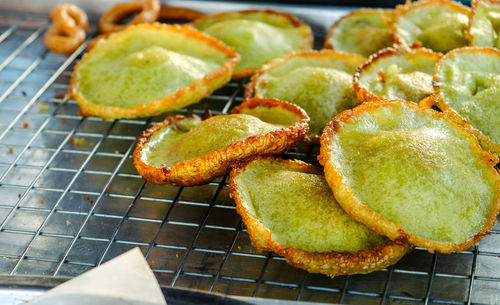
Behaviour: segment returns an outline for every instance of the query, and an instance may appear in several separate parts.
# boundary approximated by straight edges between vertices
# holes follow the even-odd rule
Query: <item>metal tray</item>
[[[252,246],[231,199],[225,176],[207,185],[187,188],[147,184],[135,171],[131,158],[137,136],[153,123],[162,120],[163,116],[145,119],[104,121],[95,117],[81,117],[75,102],[65,98],[73,66],[83,52],[85,45],[70,56],[61,56],[45,50],[42,36],[49,24],[47,13],[56,1],[39,1],[13,0],[0,3],[0,274],[13,275],[75,276],[136,246],[140,247],[162,286],[188,288],[239,296],[331,303],[380,304],[500,304],[500,231],[498,226],[477,246],[453,255],[430,254],[424,249],[417,249],[392,268],[366,275],[343,276],[332,279],[290,267],[283,259],[270,253],[258,253]],[[215,114],[224,113],[241,102],[245,81],[233,81],[200,102],[177,112],[202,114],[209,109]],[[313,7],[280,5],[275,7],[295,14],[313,25],[319,47],[328,26],[349,9],[329,6]],[[250,4],[206,1],[174,1],[170,4],[194,7],[208,12],[248,8]],[[319,146],[301,146],[285,155],[315,163]],[[99,1],[79,2],[93,14],[108,8],[113,2],[98,5]],[[95,23],[88,32],[95,32]]]
[[[64,277],[36,276],[0,276],[0,305],[15,305],[22,304],[44,293],[50,289],[72,278]],[[162,291],[168,305],[197,305],[201,304],[212,305],[250,305],[252,304],[222,295],[186,289],[167,287],[161,287]]]

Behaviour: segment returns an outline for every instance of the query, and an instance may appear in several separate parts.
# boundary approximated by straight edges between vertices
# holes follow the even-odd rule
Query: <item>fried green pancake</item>
[[[500,1],[496,0],[483,0],[479,1],[472,1],[472,9],[473,13],[469,24],[470,46],[489,47],[495,47],[500,50],[500,40],[499,36],[500,30]]]
[[[303,110],[291,104],[276,100],[252,99],[233,109],[232,114],[215,116],[202,121],[197,116],[189,117],[177,116],[168,118],[162,122],[145,131],[138,141],[134,154],[134,164],[139,173],[148,181],[158,184],[170,184],[187,186],[207,183],[214,178],[225,174],[229,171],[230,165],[246,157],[262,154],[277,154],[288,150],[296,143],[302,140],[308,132],[308,117]]]
[[[304,24],[294,16],[281,12],[269,10],[262,11],[254,10],[224,13],[203,16],[192,23],[194,27],[224,42],[229,46],[234,47],[236,52],[241,56],[241,60],[237,65],[233,74],[235,78],[250,76],[258,68],[264,64],[275,58],[280,57],[295,51],[310,50],[312,47],[313,38],[311,30],[308,25]]]
[[[395,14],[394,10],[372,9],[359,9],[348,14],[340,19],[332,25],[325,40],[325,47],[339,51],[356,54],[367,57],[381,49],[394,45],[393,30],[390,24],[394,21]]]
[[[436,93],[438,97],[437,106],[443,111],[476,135],[480,141],[481,145],[493,152],[500,154],[500,51],[493,48],[486,48],[468,47],[451,51],[439,62],[434,76]]]
[[[285,257],[290,264],[308,271],[322,273],[332,277],[337,275],[357,273],[366,273],[385,268],[397,262],[411,247],[406,243],[391,242],[384,236],[379,235],[353,219],[338,205],[320,169],[312,165],[297,161],[286,160],[269,157],[258,157],[249,162],[238,166],[231,172],[230,183],[233,197],[236,203],[237,211],[242,217],[254,246],[261,250],[271,250]]]
[[[330,50],[295,53],[273,61],[258,71],[247,86],[245,97],[270,98],[275,98],[293,103],[303,108],[310,117],[310,138],[317,140],[326,124],[336,115],[346,109],[350,109],[359,103],[355,95],[352,83],[352,76],[357,68],[363,61],[362,57],[351,54],[346,54]]]
[[[410,102],[392,101],[363,104],[336,117],[325,129],[321,139],[320,163],[325,166],[325,176],[339,203],[347,213],[371,229],[392,239],[405,238],[414,245],[427,248],[431,253],[435,250],[444,253],[463,250],[473,245],[486,235],[496,221],[500,203],[500,176],[494,167],[499,157],[482,150],[475,138],[464,129],[441,113],[428,109],[423,109]]]
[[[436,52],[445,53],[453,49],[468,45],[468,34],[467,29],[471,12],[469,8],[462,5],[456,2],[447,0],[422,0],[415,2],[409,2],[405,5],[396,7],[397,15],[395,24],[396,36],[397,40],[410,45],[416,42],[423,47],[431,49]]]
[[[124,31],[113,33],[106,38],[100,39],[76,66],[71,81],[70,94],[78,103],[84,115],[97,115],[105,119],[122,117],[129,118],[149,116],[195,103],[228,81],[239,57],[231,49],[214,39],[189,27],[185,27],[156,24],[143,24],[127,27]]]
[[[388,48],[381,51],[372,57],[358,69],[354,77],[353,85],[359,100],[363,102],[398,99],[412,101],[416,103],[434,93],[432,81],[435,66],[441,57],[440,53],[435,53],[426,49],[418,49],[414,50],[401,48],[399,49]]]

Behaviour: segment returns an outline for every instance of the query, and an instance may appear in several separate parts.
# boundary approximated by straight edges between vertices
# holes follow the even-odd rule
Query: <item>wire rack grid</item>
[[[252,246],[231,199],[225,177],[217,179],[207,185],[187,188],[155,185],[145,182],[134,169],[131,156],[137,136],[153,123],[161,120],[163,116],[146,119],[105,121],[95,117],[81,117],[75,102],[65,98],[73,66],[84,51],[85,44],[70,56],[60,56],[46,50],[43,44],[43,34],[49,24],[48,16],[0,11],[0,274],[21,275],[75,276],[134,247],[141,249],[161,285],[197,289],[234,295],[329,303],[378,304],[500,304],[500,230],[497,226],[479,245],[463,252],[450,255],[432,254],[418,248],[393,267],[366,275],[343,276],[332,279],[290,267],[283,259],[270,253],[258,253]],[[241,103],[245,81],[233,81],[199,103],[177,112],[202,114],[209,109],[215,114],[228,112],[231,107]],[[319,146],[300,146],[285,156],[315,163]]]

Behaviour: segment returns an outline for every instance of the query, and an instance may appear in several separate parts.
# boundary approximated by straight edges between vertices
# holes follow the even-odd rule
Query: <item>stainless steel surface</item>
[[[225,176],[205,186],[186,188],[153,185],[145,182],[134,169],[131,158],[136,138],[143,130],[165,116],[146,119],[104,121],[95,117],[81,117],[75,102],[64,97],[75,61],[82,55],[85,45],[69,57],[57,55],[45,49],[42,36],[49,23],[46,13],[55,1],[37,1],[36,13],[16,12],[6,9],[26,4],[25,0],[3,1],[0,13],[0,274],[20,275],[75,276],[135,246],[139,246],[147,258],[161,285],[197,289],[241,296],[329,303],[384,304],[500,304],[500,231],[498,225],[479,245],[461,253],[449,255],[431,254],[418,248],[394,267],[367,275],[344,276],[331,279],[288,266],[283,259],[269,253],[257,253],[252,245],[230,198]],[[230,83],[199,103],[177,112],[201,114],[210,108],[214,114],[227,111],[241,102],[244,85],[243,81]],[[323,30],[347,9],[326,8],[317,16],[318,9],[301,10],[305,20],[321,20]],[[246,7],[250,5],[194,1],[175,1],[175,3],[210,10]],[[319,146],[308,147],[302,146],[286,155],[314,163]],[[322,42],[322,31],[316,31],[319,46]],[[298,11],[297,7],[279,7],[285,10]],[[95,26],[88,31],[94,34]]]

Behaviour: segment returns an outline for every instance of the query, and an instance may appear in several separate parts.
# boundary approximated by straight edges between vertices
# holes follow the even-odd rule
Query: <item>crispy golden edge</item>
[[[197,10],[192,9],[185,7],[175,7],[163,4],[160,8],[157,21],[160,22],[168,22],[172,21],[181,22],[189,22],[201,17],[205,14]]]
[[[93,38],[88,44],[86,50],[87,53],[97,45],[106,40],[110,35],[110,34],[114,32],[111,32],[107,33],[101,34]]]
[[[246,99],[248,99],[256,97],[258,93],[257,90],[257,85],[260,77],[269,70],[281,65],[288,61],[298,57],[307,58],[323,58],[342,59],[357,58],[361,60],[363,57],[359,55],[346,53],[334,50],[326,49],[321,50],[314,50],[298,52],[295,52],[273,60],[267,64],[264,65],[256,71],[247,84],[245,88],[244,97]],[[319,144],[320,135],[308,135],[305,140],[310,142]]]
[[[353,16],[369,14],[378,13],[382,14],[383,13],[392,13],[393,17],[396,18],[396,13],[394,9],[378,9],[363,8],[353,11],[348,14],[343,16],[336,21],[330,28],[325,39],[324,46],[325,49],[335,49],[331,42],[330,43],[331,38],[336,30],[339,26],[342,21],[349,18]],[[388,25],[392,25],[393,21],[386,19],[383,15],[384,20]]]
[[[253,245],[260,251],[272,251],[286,258],[287,262],[293,266],[306,270],[312,273],[320,273],[331,277],[348,274],[367,273],[382,269],[394,264],[398,261],[406,254],[412,250],[412,246],[404,240],[389,241],[374,248],[369,250],[361,250],[354,254],[347,252],[310,252],[298,248],[288,247],[278,243],[273,240],[271,231],[262,224],[259,220],[252,217],[246,208],[244,200],[238,189],[238,178],[239,174],[245,171],[247,165],[251,162],[265,160],[282,163],[288,167],[305,173],[322,174],[321,168],[296,160],[286,160],[277,158],[270,156],[257,156],[237,165],[231,170],[229,183],[231,188],[231,195],[236,204],[236,209],[246,226]]]
[[[394,100],[375,103],[366,103],[358,106],[351,110],[344,111],[332,120],[325,129],[320,140],[321,144],[319,162],[324,166],[325,178],[332,189],[337,200],[344,210],[355,219],[363,223],[369,228],[376,232],[387,236],[392,240],[397,240],[406,239],[414,245],[426,248],[431,253],[435,251],[446,253],[457,252],[462,251],[475,244],[485,236],[488,235],[491,228],[496,222],[496,217],[500,209],[500,175],[494,167],[498,162],[498,157],[482,149],[476,139],[465,129],[442,113],[429,109],[423,108],[413,103],[409,102]],[[407,232],[405,228],[386,219],[376,212],[370,209],[353,194],[353,190],[344,183],[344,177],[330,161],[334,157],[331,153],[330,145],[332,137],[338,132],[342,125],[350,120],[350,118],[358,116],[364,112],[369,112],[381,107],[391,107],[398,104],[403,104],[407,107],[421,110],[431,117],[438,119],[444,119],[460,132],[460,134],[472,141],[474,150],[489,167],[496,177],[498,187],[491,212],[485,225],[477,234],[462,243],[456,244],[447,244],[423,238]]]
[[[158,184],[169,184],[183,186],[189,186],[205,184],[217,177],[228,173],[231,165],[243,159],[255,155],[284,153],[305,137],[309,129],[309,118],[303,110],[293,104],[271,99],[251,99],[234,108],[230,113],[238,113],[244,109],[252,109],[258,106],[273,107],[280,107],[297,115],[301,119],[289,127],[276,130],[267,133],[249,137],[242,141],[236,142],[219,150],[210,153],[204,156],[178,163],[170,167],[166,166],[158,167],[151,166],[143,162],[141,157],[143,149],[155,132],[186,118],[182,116],[169,117],[164,121],[156,124],[151,128],[143,132],[137,142],[133,157],[134,164],[140,175],[148,181]]]
[[[467,27],[469,38],[469,46],[473,46],[474,36],[471,31],[473,21],[475,17],[476,9],[479,2],[487,2],[491,4],[495,4],[500,5],[500,0],[472,0],[471,3],[471,8],[472,12],[470,17],[469,20],[468,27]]]
[[[210,20],[219,19],[226,16],[231,15],[240,15],[261,13],[265,13],[282,16],[288,20],[293,26],[297,28],[302,27],[306,27],[310,30],[308,32],[304,37],[304,43],[301,49],[312,49],[313,43],[314,38],[311,30],[309,26],[293,15],[281,11],[270,9],[261,10],[253,9],[248,9],[250,10],[245,10],[233,12],[224,12],[207,15],[205,15],[188,24],[196,28],[197,26]],[[233,71],[232,78],[235,79],[239,79],[244,78],[250,76],[255,73],[257,69],[244,69]]]
[[[412,52],[420,54],[425,56],[434,57],[438,60],[444,56],[438,52],[433,52],[432,50],[424,48],[419,48],[413,49],[408,47],[404,45],[399,45],[397,46],[383,49],[376,53],[370,56],[366,62],[360,66],[358,68],[354,75],[353,80],[353,86],[356,93],[357,98],[361,103],[370,102],[377,102],[389,100],[381,96],[379,96],[372,92],[368,89],[361,86],[359,82],[361,74],[370,69],[376,62],[385,58],[394,56],[403,55],[407,53]],[[428,97],[424,98],[427,99]]]
[[[222,86],[230,80],[232,71],[239,60],[239,56],[233,50],[217,40],[190,27],[184,26],[153,23],[155,24],[147,24],[131,25],[122,31],[109,34],[109,36],[98,36],[92,45],[89,52],[85,53],[81,61],[76,65],[70,82],[70,86],[68,92],[71,98],[75,99],[80,107],[82,116],[95,115],[104,119],[123,118],[132,118],[152,116],[171,110],[180,108],[197,102],[202,98],[210,94],[216,89]],[[86,100],[82,94],[78,89],[77,82],[77,76],[80,65],[84,63],[92,56],[94,49],[93,47],[105,40],[109,40],[118,35],[124,35],[139,28],[146,29],[171,31],[184,34],[187,39],[195,39],[204,44],[210,47],[218,50],[226,55],[228,59],[220,68],[207,74],[203,78],[197,79],[187,87],[180,88],[174,93],[162,99],[150,102],[133,107],[127,108],[116,106],[109,106],[92,103]]]
[[[436,98],[435,102],[436,106],[448,116],[474,135],[478,139],[482,146],[494,153],[500,154],[500,143],[496,143],[489,137],[473,126],[449,105],[445,99],[440,86],[441,79],[440,75],[442,64],[456,53],[467,52],[493,53],[500,57],[500,50],[492,47],[464,47],[462,48],[454,49],[446,54],[437,64],[434,73],[433,82]]]
[[[432,5],[436,4],[449,6],[451,8],[466,15],[470,18],[473,11],[468,7],[461,4],[457,2],[449,0],[421,0],[413,2],[408,1],[403,5],[396,5],[396,15],[394,23],[392,23],[394,40],[395,40],[396,44],[408,45],[403,38],[397,34],[397,25],[400,17],[404,15],[413,9],[418,8],[424,6]],[[415,41],[409,44],[410,45],[417,46],[421,46],[421,41]]]

